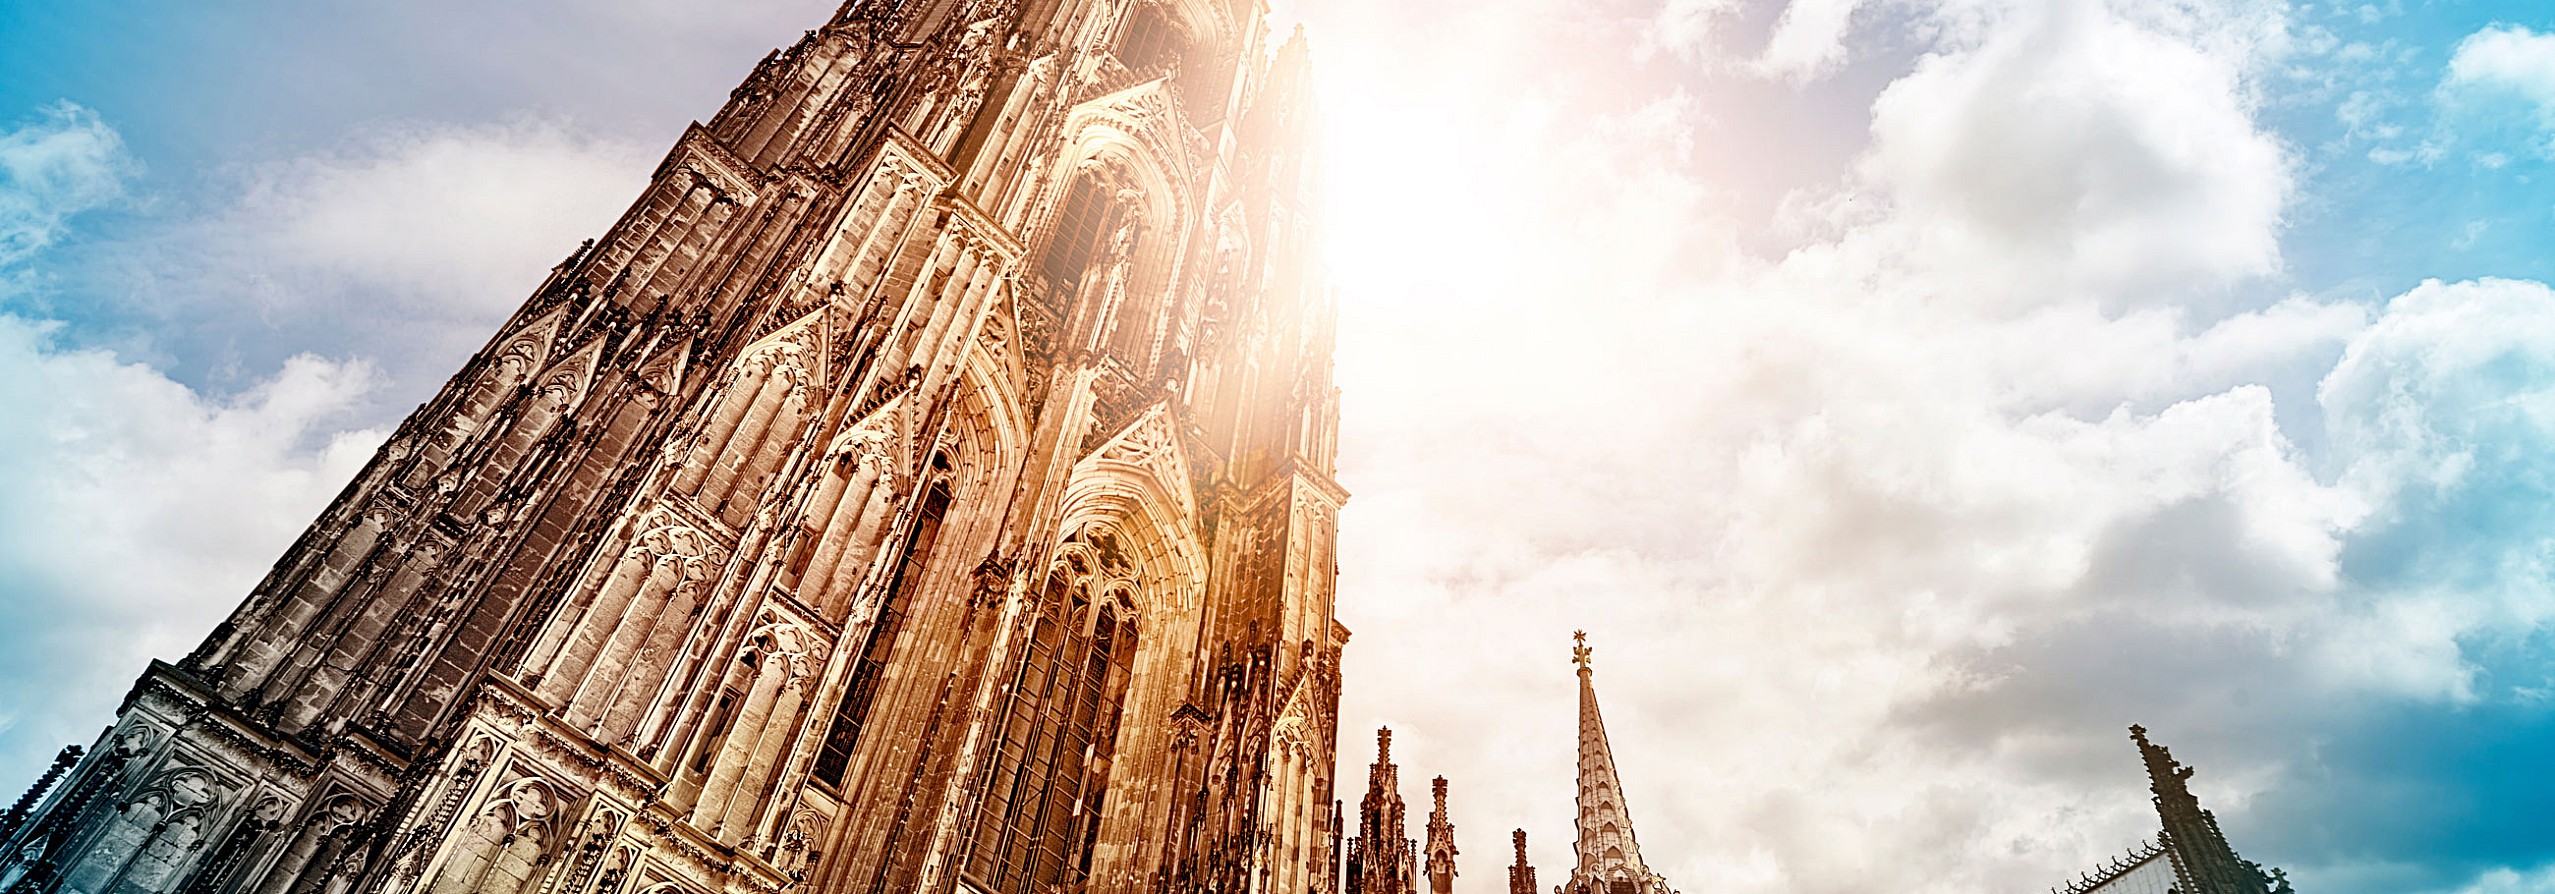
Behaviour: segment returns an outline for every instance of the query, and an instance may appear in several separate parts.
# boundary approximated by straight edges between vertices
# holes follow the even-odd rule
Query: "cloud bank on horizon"
[[[1353,629],[1341,778],[1369,759],[1364,729],[1392,723],[1408,776],[1449,775],[1471,894],[1500,891],[1506,829],[1527,827],[1546,877],[1567,871],[1573,726],[1566,633],[1585,626],[1646,854],[1688,891],[1776,892],[2040,890],[2153,832],[2127,723],[2177,747],[2239,848],[2325,894],[2555,892],[2555,836],[2538,817],[2555,789],[2555,593],[2555,200],[2555,39],[2527,8],[2226,0],[1504,0],[1494,3],[1285,0],[1275,15],[1312,29],[1325,99],[1345,421],[1341,613]],[[609,222],[686,116],[702,115],[756,55],[822,16],[825,2],[589,4],[517,10],[475,0],[459,13],[345,12],[331,27],[404,27],[419,50],[384,62],[409,76],[311,87],[307,113],[260,109],[262,131],[188,109],[247,88],[136,80],[88,96],[1,68],[0,197],[0,581],[0,779],[33,776],[54,747],[88,737],[147,657],[179,654],[229,609],[414,399],[428,393],[559,255]],[[269,0],[242,14],[275,18],[274,85],[330,60],[326,34]],[[221,44],[82,48],[74,15],[44,65],[156,51],[168,70],[222,67]],[[502,65],[465,38],[499,16],[509,45],[566,47],[549,68]],[[637,72],[597,32],[663,49],[665,62]]]

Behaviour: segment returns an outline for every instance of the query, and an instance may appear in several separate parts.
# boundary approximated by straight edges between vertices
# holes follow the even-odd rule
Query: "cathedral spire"
[[[1454,859],[1458,852],[1454,842],[1454,829],[1448,816],[1447,807],[1448,782],[1444,776],[1434,778],[1432,785],[1434,804],[1426,830],[1426,856],[1425,871],[1432,894],[1451,894],[1457,872]]]
[[[1509,894],[1537,894],[1537,888],[1535,871],[1528,858],[1527,847],[1527,834],[1522,828],[1512,832],[1515,849],[1515,861],[1509,870]]]
[[[1575,631],[1573,657],[1580,683],[1576,863],[1568,888],[1578,894],[1652,894],[1669,890],[1643,862],[1625,802],[1622,787],[1593,688],[1591,654],[1584,631]]]
[[[1345,869],[1347,894],[1408,894],[1416,890],[1417,870],[1413,844],[1405,833],[1405,806],[1398,790],[1398,767],[1391,758],[1391,731],[1388,727],[1377,730],[1377,758],[1370,768],[1369,788],[1360,806],[1358,836],[1348,843]]]
[[[2179,890],[2193,894],[2264,894],[2287,891],[2286,880],[2265,874],[2257,864],[2241,859],[2227,842],[2212,812],[2203,809],[2186,784],[2194,771],[2178,762],[2167,747],[2150,742],[2142,725],[2129,728],[2150,777],[2154,803],[2163,828],[2161,841],[2172,859]]]

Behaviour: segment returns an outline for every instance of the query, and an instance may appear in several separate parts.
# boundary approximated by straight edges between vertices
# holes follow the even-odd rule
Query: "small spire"
[[[1581,673],[1585,674],[1592,670],[1590,658],[1592,651],[1586,644],[1587,633],[1583,630],[1574,631],[1573,662]]]
[[[1453,882],[1458,872],[1454,860],[1459,852],[1454,840],[1455,831],[1447,812],[1448,782],[1444,776],[1437,776],[1432,783],[1434,806],[1426,829],[1426,870],[1431,894],[1452,894]]]
[[[1357,836],[1347,843],[1347,883],[1343,890],[1357,894],[1407,894],[1415,889],[1411,844],[1405,831],[1405,806],[1398,790],[1398,769],[1390,758],[1391,729],[1384,727],[1377,731],[1378,753],[1375,763],[1370,766],[1369,789],[1360,803]]]
[[[1513,832],[1515,859],[1509,870],[1509,894],[1542,894],[1538,889],[1535,869],[1528,860],[1526,832],[1521,828]]]

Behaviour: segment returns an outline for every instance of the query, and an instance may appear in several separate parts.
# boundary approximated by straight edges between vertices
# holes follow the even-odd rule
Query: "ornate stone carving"
[[[710,125],[685,132],[628,215],[557,268],[496,341],[392,438],[378,479],[353,488],[198,660],[137,685],[107,751],[69,785],[91,796],[60,817],[28,816],[48,861],[77,861],[95,816],[136,795],[241,808],[287,843],[358,825],[308,885],[270,851],[242,861],[222,890],[339,894],[688,894],[852,890],[1029,892],[967,833],[1004,783],[1086,825],[1037,831],[1074,889],[1183,878],[1221,891],[1256,859],[1276,890],[1319,890],[1320,855],[1278,857],[1255,835],[1315,835],[1307,808],[1309,795],[1261,776],[1273,740],[1306,750],[1298,779],[1326,779],[1338,625],[1280,616],[1286,562],[1330,552],[1283,542],[1286,476],[1329,477],[1329,434],[1294,430],[1328,396],[1290,385],[1325,380],[1327,315],[1308,257],[1262,254],[1318,241],[1297,209],[1314,206],[1287,165],[1305,76],[1300,42],[1268,55],[1255,25],[1193,3],[1154,7],[1192,47],[1139,75],[1118,65],[1125,0],[1100,3],[1055,46],[1006,0],[944,5],[859,3],[757,69]],[[1054,289],[1043,266],[1069,226],[1095,255],[1082,289]],[[1208,144],[1185,119],[1184,103],[1255,110],[1229,147]],[[1069,220],[1063,197],[1077,174],[1095,174],[1126,214]],[[1056,733],[1036,774],[999,758],[1013,720]],[[1044,635],[1042,678],[1090,685],[1016,700]],[[290,678],[317,654],[338,675],[295,689]],[[1224,507],[1203,511],[1192,488],[1214,480]],[[1328,513],[1299,535],[1327,541]],[[416,596],[381,596],[403,574]]]

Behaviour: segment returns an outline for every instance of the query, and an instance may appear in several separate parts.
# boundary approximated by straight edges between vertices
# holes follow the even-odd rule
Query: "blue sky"
[[[1342,764],[1367,760],[1365,727],[1391,722],[1408,777],[1450,776],[1471,893],[1498,891],[1505,829],[1527,827],[1547,877],[1566,870],[1572,697],[1566,633],[1586,627],[1646,855],[1688,891],[2042,890],[2152,831],[2127,724],[2144,722],[2188,761],[2238,847],[2320,894],[2555,892],[2555,593],[2555,13],[2538,3],[2293,3],[2276,0],[1286,0],[1273,18],[1311,29],[1326,103],[1333,274],[1343,297],[1343,618],[1353,627]],[[139,2],[0,5],[0,689],[0,779],[31,779],[59,745],[91,737],[148,657],[180,655],[236,601],[381,438],[559,258],[614,217],[685,122],[708,114],[757,57],[822,19],[829,5],[801,0],[385,4]]]

